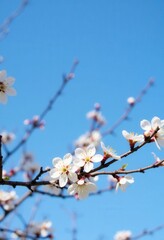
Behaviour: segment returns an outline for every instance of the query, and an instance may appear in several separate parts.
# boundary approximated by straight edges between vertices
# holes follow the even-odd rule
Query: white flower
[[[91,110],[93,111],[88,112],[86,116],[88,119],[92,119],[99,123],[101,125],[105,124],[106,120],[105,119],[102,115],[101,112],[95,110]]]
[[[129,231],[119,231],[115,234],[114,239],[115,240],[130,240],[132,235],[133,234]]]
[[[6,71],[5,70],[1,70],[3,71],[0,71],[0,102],[4,104],[7,102],[7,95],[11,95],[12,96],[16,95],[16,90],[10,86],[14,85],[13,84],[15,80],[15,79],[11,77],[7,77],[6,75]]]
[[[110,157],[115,159],[118,160],[120,159],[120,156],[116,155],[115,152],[117,152],[113,149],[109,147],[106,147],[102,141],[101,143],[101,147],[104,153],[104,155],[105,155],[109,158]]]
[[[54,167],[50,172],[50,176],[53,180],[49,181],[53,183],[57,180],[59,180],[59,185],[60,187],[64,187],[67,184],[68,180],[73,181],[71,182],[76,182],[77,180],[77,174],[75,173],[77,169],[77,168],[72,165],[71,166],[72,160],[72,155],[69,153],[64,156],[63,161],[61,158],[57,157],[52,160]]]
[[[80,180],[76,183],[74,183],[68,187],[68,193],[71,195],[78,195],[76,196],[80,199],[84,199],[88,197],[89,193],[93,193],[97,191],[97,187],[94,183],[90,182],[86,182],[82,179],[83,180]]]
[[[129,97],[127,100],[128,104],[132,106],[134,105],[136,101],[134,97]]]
[[[16,192],[14,191],[9,192],[1,190],[0,191],[0,205],[2,205],[5,210],[8,211],[14,208],[15,206],[15,201],[17,198]]]
[[[28,227],[28,232],[31,234],[33,234],[37,236],[45,237],[49,235],[50,234],[52,234],[52,222],[50,221],[45,221],[41,223],[35,222],[30,223]]]
[[[8,131],[4,131],[0,133],[0,134],[2,137],[2,142],[5,144],[7,144],[11,142],[15,139],[15,134],[7,132]]]
[[[56,186],[54,183],[50,183],[52,184],[44,185],[43,187],[45,191],[51,194],[58,195],[56,196],[60,195],[61,191],[61,188],[57,187]],[[43,180],[47,181],[51,181],[52,179],[51,180],[50,176],[48,176]]]
[[[134,146],[136,142],[144,142],[144,136],[142,134],[138,135],[139,134],[133,134],[135,133],[131,132],[130,133],[125,130],[124,131],[123,129],[122,134],[127,141],[129,142],[130,146],[134,147],[132,146]]]
[[[144,134],[147,138],[148,137],[157,129],[158,126],[159,128],[159,129],[157,133],[153,136],[152,140],[155,141],[156,144],[159,149],[160,149],[160,146],[163,146],[164,148],[164,120],[159,120],[161,119],[157,117],[153,117],[153,118],[150,123],[148,120],[142,120],[140,123],[141,128],[146,131],[145,132]]]
[[[161,162],[161,159],[154,152],[152,152],[153,157],[154,156],[155,162],[157,165],[159,163],[161,164],[159,166],[164,166],[164,162]],[[160,163],[161,162],[161,163]]]
[[[74,164],[79,167],[84,167],[84,171],[88,173],[89,172],[93,169],[94,165],[93,164],[94,162],[98,162],[102,161],[103,157],[102,155],[98,154],[95,155],[96,151],[96,149],[94,145],[92,144],[88,146],[85,150],[81,148],[79,148],[75,149],[75,157]]]
[[[75,146],[78,147],[86,147],[91,144],[94,144],[96,148],[96,146],[98,146],[102,137],[99,131],[97,130],[95,130],[91,132],[88,132],[80,136],[75,142]]]
[[[125,191],[127,186],[130,184],[134,183],[134,178],[131,176],[127,176],[129,175],[121,177],[120,178],[118,181],[118,182],[116,186],[116,191],[119,187],[122,191]]]

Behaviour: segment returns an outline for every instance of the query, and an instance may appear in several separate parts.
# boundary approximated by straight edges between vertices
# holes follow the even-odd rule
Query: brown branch
[[[141,148],[148,143],[150,143],[152,139],[153,136],[159,131],[159,127],[157,127],[155,131],[148,137],[147,137],[143,143],[137,146],[125,153],[120,156],[121,159],[126,157],[137,151]],[[112,164],[118,161],[119,161],[121,160],[114,159],[109,162],[105,163],[104,163],[90,171],[89,174],[91,174],[99,170],[106,168]],[[85,175],[85,173],[82,173],[82,175]]]
[[[153,229],[149,230],[145,230],[139,234],[131,238],[131,240],[136,240],[148,235],[152,235],[156,232],[160,230],[164,229],[164,225],[159,225],[161,226],[158,226]]]
[[[124,170],[108,171],[104,171],[91,173],[92,178],[93,177],[99,175],[113,175],[113,176],[117,174],[125,174],[123,175],[134,173],[146,173],[144,172],[150,169],[160,167],[164,161],[164,160],[161,160],[160,162],[152,164],[148,166],[142,168],[131,170]]]
[[[27,5],[29,1],[30,0],[22,0],[21,4],[20,5],[10,16],[6,18],[2,24],[0,26],[0,40],[4,38],[7,34],[8,32],[8,28],[9,26],[17,16],[21,14]]]

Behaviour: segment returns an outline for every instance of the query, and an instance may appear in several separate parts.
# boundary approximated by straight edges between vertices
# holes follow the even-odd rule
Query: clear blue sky
[[[68,72],[75,58],[79,59],[80,63],[76,70],[76,78],[69,83],[62,95],[46,118],[46,127],[44,131],[36,131],[26,146],[28,150],[34,153],[36,160],[44,167],[51,166],[51,159],[56,156],[63,157],[75,139],[89,129],[89,123],[85,118],[86,113],[91,110],[95,102],[99,102],[102,106],[102,111],[107,120],[104,130],[111,126],[122,114],[127,105],[126,101],[127,97],[132,96],[136,97],[140,91],[146,84],[150,77],[154,77],[156,81],[154,86],[132,112],[129,120],[118,127],[114,136],[108,136],[103,140],[107,145],[111,145],[120,154],[128,150],[128,146],[121,134],[122,129],[142,133],[139,124],[142,119],[151,120],[154,115],[164,119],[163,109],[164,89],[164,1],[144,0],[82,0],[62,0],[58,1],[50,0],[31,0],[21,15],[17,17],[9,27],[9,35],[0,42],[0,53],[4,58],[4,62],[0,65],[0,69],[7,69],[8,75],[16,77],[15,87],[18,93],[16,97],[10,97],[7,106],[0,105],[0,130],[14,131],[17,135],[15,145],[24,132],[23,120],[41,113],[59,86],[62,80],[62,74]],[[129,187],[126,192],[108,193],[95,197],[91,197],[83,201],[53,199],[47,198],[41,202],[41,213],[37,212],[36,220],[47,216],[53,221],[57,240],[71,240],[71,219],[69,213],[76,212],[78,217],[77,221],[78,229],[78,240],[88,239],[93,240],[110,240],[117,230],[131,230],[135,236],[145,228],[150,229],[164,223],[163,197],[164,193],[163,182],[163,169],[155,169],[143,174],[135,174],[135,184]],[[153,143],[121,162],[128,163],[129,169],[140,167],[152,163],[153,158],[150,152],[154,151],[160,158],[164,157],[163,150],[159,151]],[[21,1],[13,0],[0,0],[0,23],[15,10]],[[26,202],[20,209],[28,217],[27,209],[33,208],[34,198]],[[18,163],[21,156],[21,151],[9,159],[8,168]],[[154,239],[163,240],[164,230],[153,236],[146,236],[145,240]],[[102,188],[107,183],[104,178],[102,182]],[[18,188],[17,192],[21,194],[22,190]]]

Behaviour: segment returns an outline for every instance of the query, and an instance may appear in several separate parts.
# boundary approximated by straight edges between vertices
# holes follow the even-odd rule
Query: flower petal
[[[5,93],[1,92],[0,93],[0,101],[1,103],[6,104],[7,102],[7,97]]]
[[[75,150],[75,156],[80,159],[84,159],[88,156],[86,156],[86,152],[81,148],[78,148],[76,149]]]
[[[142,129],[147,131],[151,130],[151,125],[149,121],[147,120],[142,120],[140,123],[140,125]]]
[[[86,149],[86,153],[88,157],[91,157],[95,155],[96,151],[96,149],[94,145],[92,144],[90,144]]]
[[[69,153],[65,155],[63,159],[64,165],[68,166],[68,164],[69,166],[72,161],[72,155]]]
[[[68,182],[68,178],[67,174],[63,173],[65,174],[62,174],[59,178],[59,185],[60,187],[64,187],[67,183]]]
[[[2,70],[1,72],[0,70],[0,81],[4,81],[4,80],[6,77],[6,70]]]
[[[54,168],[52,170],[51,169],[49,173],[51,178],[58,179],[61,174],[61,172]]]
[[[78,180],[77,175],[77,174],[73,172],[69,172],[68,177],[72,182],[76,182]]]
[[[92,162],[87,162],[84,167],[84,171],[88,173],[89,172],[93,169],[93,165],[94,166]]]
[[[93,156],[91,160],[94,162],[98,162],[102,161],[103,157],[101,154],[97,154]]]
[[[62,161],[62,159],[58,157],[56,157],[52,159],[52,163],[54,166],[55,168],[55,166],[58,162]]]
[[[15,89],[10,87],[7,87],[6,89],[6,93],[11,96],[15,96],[17,93]]]

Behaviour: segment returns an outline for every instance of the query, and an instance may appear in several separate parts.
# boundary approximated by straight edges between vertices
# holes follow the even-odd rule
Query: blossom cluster
[[[32,222],[28,225],[28,229],[25,231],[29,234],[27,234],[27,238],[26,237],[23,231],[19,230],[17,230],[11,235],[12,239],[26,239],[30,236],[30,238],[35,239],[40,237],[43,238],[54,239],[52,226],[52,222],[47,220],[40,223],[38,222]]]
[[[0,190],[0,205],[5,209],[3,210],[9,211],[14,208],[15,204],[15,200],[17,199],[17,196],[15,191],[9,191],[11,192]]]
[[[86,198],[89,194],[97,191],[97,187],[95,183],[92,178],[92,174],[95,170],[95,164],[99,164],[98,166],[102,169],[107,160],[111,158],[118,162],[122,157],[121,155],[117,155],[115,150],[110,147],[106,147],[104,143],[100,142],[101,147],[103,154],[96,153],[97,149],[94,143],[96,142],[92,142],[87,146],[81,145],[84,147],[77,147],[74,152],[74,155],[67,153],[63,158],[55,157],[52,161],[53,167],[50,171],[50,183],[58,188],[63,188],[68,187],[68,194],[73,195],[78,199],[82,199]],[[164,120],[160,120],[158,117],[154,117],[150,122],[147,120],[143,120],[139,123],[144,132],[143,134],[130,133],[125,130],[121,131],[123,136],[129,143],[132,152],[137,143],[141,144],[145,142],[149,138],[149,142],[155,142],[158,148],[160,149],[160,146],[164,146]],[[134,179],[131,175],[120,176],[112,174],[116,182],[116,189],[120,188],[123,191],[125,191],[126,187],[130,184],[134,183]]]

